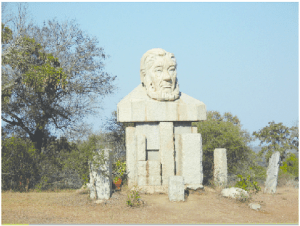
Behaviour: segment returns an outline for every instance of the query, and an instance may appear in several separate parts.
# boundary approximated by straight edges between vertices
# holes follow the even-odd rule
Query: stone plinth
[[[214,150],[214,182],[219,185],[222,186],[226,186],[227,184],[227,162],[226,149],[222,148],[218,148]]]
[[[170,176],[169,179],[168,184],[169,184],[168,188],[168,192],[169,200],[172,201],[184,201],[184,187],[185,189],[184,182],[184,177],[180,176]]]
[[[269,160],[269,165],[267,171],[267,177],[266,179],[264,193],[276,193],[277,183],[279,167],[280,159],[280,154],[277,150],[277,152],[273,153],[270,159]]]

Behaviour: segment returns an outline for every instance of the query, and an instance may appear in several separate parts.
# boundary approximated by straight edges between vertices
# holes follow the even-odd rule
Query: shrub
[[[287,173],[293,175],[294,177],[298,177],[298,172],[299,164],[298,159],[295,154],[289,154],[284,162],[282,162],[282,166],[280,166],[280,170],[281,169],[283,173]]]
[[[256,193],[262,189],[258,186],[258,185],[257,181],[254,181],[252,177],[249,175],[248,174],[247,178],[242,176],[243,175],[236,175],[240,178],[240,182],[239,180],[235,185],[235,187],[241,188],[249,192],[253,192]]]
[[[133,187],[135,188],[129,192],[127,201],[126,202],[127,205],[131,207],[135,207],[140,206],[141,202],[140,204],[140,200],[139,189],[138,191],[137,187]]]

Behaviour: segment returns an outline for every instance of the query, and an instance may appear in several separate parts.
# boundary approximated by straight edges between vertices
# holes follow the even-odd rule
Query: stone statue
[[[179,98],[179,87],[177,79],[176,67],[177,65],[176,60],[174,54],[168,52],[160,48],[155,48],[148,51],[143,55],[141,59],[140,70],[140,76],[142,84],[145,88],[149,97],[155,100],[162,101],[173,101]]]

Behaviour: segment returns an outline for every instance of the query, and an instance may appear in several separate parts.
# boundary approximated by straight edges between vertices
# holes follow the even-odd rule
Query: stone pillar
[[[174,143],[173,126],[173,122],[160,122],[159,124],[160,138],[160,149],[159,151],[161,156],[162,172],[162,185],[164,185],[168,186],[168,178],[175,175],[174,171],[175,169],[174,148]]]
[[[93,158],[95,162],[91,163],[90,161],[90,184],[89,182],[88,186],[90,189],[90,198],[93,199],[108,199],[111,197],[112,191],[112,166],[111,153],[110,155],[111,150],[107,149],[102,150],[98,151],[98,155]]]
[[[135,186],[133,185],[137,185],[137,163],[136,142],[135,127],[126,127],[126,133],[125,131],[126,137],[126,168],[128,179],[128,186],[129,188]]]
[[[170,178],[169,176],[168,187],[168,192],[169,200],[172,201],[184,201],[184,178],[181,176],[171,176]]]
[[[191,133],[187,134],[181,134],[182,156],[182,175],[184,178],[185,185],[189,188],[194,189],[202,188],[203,178],[202,155],[202,143],[201,134],[197,133]]]
[[[276,191],[278,175],[280,158],[280,154],[277,150],[277,152],[273,153],[269,160],[269,165],[267,171],[267,177],[266,179],[264,193],[275,193]]]
[[[223,186],[227,185],[227,162],[226,149],[222,148],[218,148],[214,150],[214,182],[219,185]]]

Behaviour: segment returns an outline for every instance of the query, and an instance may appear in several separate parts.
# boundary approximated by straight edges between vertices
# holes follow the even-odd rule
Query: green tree
[[[84,33],[74,21],[68,21],[61,23],[51,19],[41,27],[30,24],[26,24],[25,19],[17,19],[13,25],[11,40],[2,42],[2,87],[2,119],[6,124],[4,128],[6,132],[11,133],[20,130],[35,143],[37,149],[41,152],[42,147],[46,146],[48,135],[61,131],[65,132],[71,130],[76,131],[80,130],[79,123],[89,114],[94,114],[101,105],[102,98],[114,91],[114,77],[104,71],[104,60],[108,57],[99,45],[98,40]],[[9,26],[4,25],[4,33],[9,34],[5,28]],[[18,18],[25,15],[21,12]]]
[[[270,125],[263,128],[257,132],[253,132],[253,135],[260,140],[260,145],[265,144],[267,146],[263,146],[259,153],[260,157],[261,156],[265,154],[265,159],[269,159],[274,152],[279,151],[281,159],[283,159],[286,155],[288,150],[294,149],[298,150],[298,128],[296,127],[292,127],[292,129],[288,127],[283,125],[283,123],[276,123],[274,121],[267,123]]]
[[[255,154],[248,145],[251,140],[251,137],[249,133],[241,128],[240,121],[237,116],[234,116],[230,113],[226,113],[222,116],[219,112],[215,111],[207,111],[207,120],[195,123],[193,124],[197,126],[198,130],[202,137],[203,161],[204,179],[204,183],[207,183],[209,179],[213,177],[213,153],[216,148],[226,148],[227,152],[228,172],[230,174],[240,174],[245,171],[249,170],[251,166],[255,165]]]
[[[39,173],[39,168],[37,164],[37,159],[40,158],[33,144],[30,140],[26,140],[12,136],[13,137],[6,137],[6,135],[2,134],[1,152],[2,162],[1,168],[2,172],[1,185],[2,183],[2,189],[5,190],[9,189],[21,191],[27,191],[32,184],[38,179]]]

